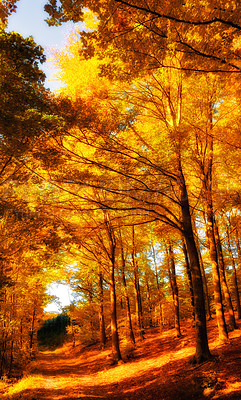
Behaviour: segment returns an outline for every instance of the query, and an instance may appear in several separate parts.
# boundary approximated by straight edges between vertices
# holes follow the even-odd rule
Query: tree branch
[[[129,3],[128,1],[122,0],[113,0],[117,3],[120,3],[129,7],[137,10],[147,12],[145,13],[151,14],[160,18],[169,19],[167,20],[173,21],[178,23],[182,23],[190,25],[197,26],[209,25],[217,23],[221,23],[239,30],[241,30],[241,26],[231,21],[223,20],[225,19],[215,17],[211,19],[204,21],[192,21],[179,18],[154,11],[148,8]]]

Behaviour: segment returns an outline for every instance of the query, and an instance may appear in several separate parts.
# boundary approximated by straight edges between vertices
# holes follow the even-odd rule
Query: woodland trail
[[[132,358],[123,364],[111,367],[109,358],[110,348],[100,352],[97,344],[83,348],[78,347],[74,349],[69,346],[53,351],[40,352],[37,360],[33,363],[30,375],[23,379],[12,388],[8,395],[3,396],[3,400],[75,400],[79,399],[90,400],[102,399],[125,400],[217,400],[241,400],[241,329],[236,330],[230,333],[230,343],[221,346],[215,341],[216,333],[215,321],[210,321],[209,326],[210,347],[215,359],[197,366],[190,364],[190,357],[194,354],[193,335],[192,327],[184,328],[182,338],[175,338],[173,330],[161,333],[157,329],[147,330],[145,342],[138,342]]]

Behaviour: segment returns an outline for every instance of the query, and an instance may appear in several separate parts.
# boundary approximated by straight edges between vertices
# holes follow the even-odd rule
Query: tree
[[[214,221],[215,236],[215,240],[217,248],[217,252],[220,270],[220,278],[225,299],[228,312],[228,320],[229,330],[233,330],[237,327],[235,319],[233,307],[229,288],[227,283],[226,274],[226,267],[224,261],[223,251],[219,232],[219,229],[216,221]]]
[[[182,248],[185,260],[185,266],[186,274],[188,279],[188,283],[190,294],[192,308],[194,308],[194,296],[192,280],[190,268],[189,260],[186,246],[184,241],[182,237]],[[195,314],[193,310],[192,311],[193,320],[195,321]]]
[[[133,224],[132,229],[132,236],[131,255],[133,272],[134,282],[134,286],[136,301],[136,311],[138,324],[139,334],[141,339],[143,340],[144,338],[143,314],[143,310],[141,294],[140,287],[139,274],[139,270],[136,251],[137,253],[136,247],[135,228]]]
[[[55,183],[62,189],[69,192],[81,206],[90,210],[96,207],[127,213],[135,210],[136,221],[149,222],[157,220],[172,227],[184,235],[187,245],[195,295],[196,328],[201,339],[197,341],[198,350],[196,356],[198,361],[209,356],[206,333],[206,325],[202,283],[199,259],[193,233],[191,213],[185,174],[185,162],[187,137],[181,115],[183,99],[187,92],[188,87],[183,88],[183,75],[178,69],[173,68],[166,71],[160,71],[156,74],[149,74],[133,81],[132,85],[124,86],[121,97],[117,96],[116,85],[110,90],[110,82],[105,87],[105,93],[90,92],[82,97],[76,98],[76,88],[71,103],[64,102],[68,115],[73,114],[68,131],[61,141],[53,143],[55,150],[68,155],[68,169],[62,170]],[[84,195],[80,187],[87,187],[104,192],[106,196],[101,201],[90,195],[90,191]],[[180,65],[177,57],[167,57],[174,67]],[[85,169],[76,168],[77,163],[88,166],[88,174]],[[63,102],[60,98],[60,115],[67,112],[62,107]],[[81,62],[85,67],[89,62],[81,58]],[[98,101],[98,111],[89,101],[93,101],[93,105]],[[160,146],[164,139],[167,147]],[[96,80],[101,79],[96,72]],[[124,140],[128,133],[128,143]],[[74,169],[69,173],[72,164]],[[75,176],[74,181],[70,176]]]
[[[1,179],[0,188],[1,195],[0,208],[1,239],[0,254],[1,284],[1,306],[2,318],[0,326],[1,344],[1,361],[0,374],[14,374],[20,363],[24,364],[28,358],[35,350],[35,338],[38,325],[37,321],[42,311],[46,297],[44,293],[47,283],[40,273],[44,263],[46,268],[48,258],[46,248],[50,248],[54,240],[54,231],[48,226],[43,239],[42,234],[47,223],[42,217],[40,210],[36,211],[36,204],[30,208],[27,200],[31,199],[33,186],[27,185],[31,175],[24,165],[28,161],[33,162],[33,150],[37,140],[53,133],[58,123],[57,117],[52,114],[51,107],[51,99],[48,91],[44,88],[45,75],[38,66],[46,60],[42,48],[36,44],[32,38],[23,38],[15,32],[8,33],[3,30],[1,25],[0,36],[1,61],[0,66],[0,82],[1,86],[0,101],[1,106],[0,119],[0,175]],[[10,3],[0,2],[0,18],[4,24],[8,14],[15,10],[15,1]],[[32,272],[28,271],[27,265],[31,266]],[[42,231],[41,235],[39,230],[41,225]],[[21,266],[25,274],[20,271]]]
[[[173,300],[174,310],[174,319],[176,335],[177,337],[181,336],[180,324],[179,303],[179,298],[177,282],[176,275],[176,271],[174,254],[172,246],[169,242],[168,245],[166,249],[167,256],[168,268],[169,279],[171,290]]]
[[[51,25],[56,25],[69,20],[76,22],[85,20],[84,8],[90,9],[98,18],[97,35],[95,31],[82,34],[83,41],[86,45],[87,52],[93,52],[93,47],[86,44],[86,37],[91,35],[97,38],[103,49],[107,52],[107,43],[111,43],[114,48],[111,55],[113,59],[120,56],[126,59],[126,63],[130,66],[131,74],[144,68],[156,68],[171,67],[165,59],[167,52],[175,50],[182,58],[180,69],[197,72],[223,72],[240,73],[239,58],[239,41],[238,37],[241,29],[240,22],[240,4],[238,0],[224,4],[221,0],[214,3],[210,0],[204,4],[200,1],[193,0],[185,3],[167,1],[159,3],[155,1],[150,2],[135,0],[110,0],[106,2],[85,0],[81,1],[51,0],[45,6],[45,10],[51,15],[47,22]],[[125,57],[127,51],[129,57]]]
[[[16,12],[17,8],[17,6],[16,4],[18,0],[11,0],[11,2],[10,2],[7,0],[2,0],[0,4],[0,27],[3,28],[6,26],[8,17],[14,12]]]
[[[1,153],[0,160],[0,168],[1,184],[0,188],[2,196],[2,207],[6,206],[5,202],[9,201],[8,197],[11,191],[11,182],[17,185],[27,180],[29,175],[25,168],[24,163],[32,156],[31,152],[36,141],[50,133],[58,126],[57,117],[52,114],[50,106],[51,102],[49,94],[44,87],[45,74],[39,69],[39,63],[45,62],[45,58],[42,47],[36,45],[32,38],[23,39],[20,35],[14,32],[10,33],[0,30],[0,44],[1,54],[0,77],[1,90],[0,99],[1,110],[0,115],[0,130],[1,136],[0,149]]]
[[[120,362],[122,358],[120,350],[117,313],[116,287],[117,253],[117,229],[114,218],[105,210],[100,210],[98,214],[96,213],[95,217],[91,216],[84,219],[82,214],[82,222],[81,227],[79,219],[77,226],[67,219],[65,223],[69,225],[72,236],[72,240],[80,247],[80,271],[75,272],[74,286],[76,287],[78,292],[87,293],[88,299],[93,303],[94,297],[98,297],[99,315],[99,321],[101,345],[104,347],[106,340],[106,336],[104,318],[104,301],[103,284],[105,276],[105,282],[109,287],[109,298],[110,314],[110,318],[112,346],[112,353],[113,363]],[[90,321],[90,316],[87,317]]]
[[[39,329],[37,333],[39,342],[41,346],[55,347],[60,345],[64,343],[63,342],[67,333],[66,327],[70,324],[70,320],[68,316],[65,314],[61,314],[51,319],[47,319]]]
[[[130,340],[132,344],[135,344],[135,338],[133,328],[131,312],[130,303],[130,297],[129,297],[127,284],[126,277],[126,260],[128,255],[128,251],[125,251],[122,235],[122,231],[120,227],[119,228],[119,239],[121,258],[121,268],[120,266],[121,271],[122,279],[124,290],[124,294],[126,305],[127,323],[128,329],[128,333]]]
[[[39,68],[39,63],[43,63],[45,60],[42,47],[36,45],[32,37],[24,39],[20,35],[15,32],[8,33],[1,29],[0,34],[1,64],[1,94],[0,101],[1,105],[0,126],[2,136],[1,147],[2,153],[12,156],[13,151],[15,151],[15,156],[19,156],[29,149],[34,139],[44,134],[51,121],[50,106],[50,101],[48,93],[44,87],[45,74]]]
[[[231,245],[230,230],[230,222],[227,220],[229,219],[228,217],[226,222],[223,218],[223,222],[225,226],[226,232],[226,239],[229,255],[232,267],[232,273],[233,281],[234,293],[236,304],[236,306],[238,317],[239,320],[241,317],[241,307],[240,300],[239,287],[238,283],[236,265],[235,260],[232,249]]]
[[[155,243],[153,237],[151,237],[150,242],[150,253],[152,260],[153,258],[154,270],[154,276],[156,284],[157,296],[157,307],[159,315],[160,316],[156,318],[158,322],[160,319],[160,324],[161,328],[164,326],[163,305],[163,284],[162,280],[163,281],[161,273],[161,268],[159,267],[158,269],[158,264],[157,260],[158,256],[158,250],[155,245],[155,244],[159,243],[157,239],[157,243]]]
[[[215,154],[214,145],[215,145],[213,129],[214,121],[215,109],[217,86],[216,79],[208,78],[205,77],[200,81],[204,83],[206,80],[206,85],[204,85],[203,98],[200,103],[200,119],[197,129],[202,131],[198,136],[196,133],[196,143],[195,154],[194,156],[200,169],[200,175],[202,182],[202,188],[203,204],[205,217],[206,233],[208,241],[209,250],[213,273],[213,278],[214,294],[216,314],[219,331],[219,338],[221,342],[227,340],[228,335],[225,323],[221,289],[220,274],[218,262],[218,257],[217,246],[215,238],[215,222],[213,200],[213,165]]]

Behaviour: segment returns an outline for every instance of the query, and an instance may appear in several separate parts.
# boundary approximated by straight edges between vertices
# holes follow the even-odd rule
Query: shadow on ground
[[[69,400],[84,399],[93,400],[97,399],[130,400],[216,400],[241,400],[241,330],[236,330],[230,336],[230,343],[220,346],[215,340],[217,332],[215,322],[211,321],[209,325],[210,346],[214,357],[211,361],[195,366],[190,363],[190,358],[194,351],[193,342],[193,327],[186,328],[182,337],[176,339],[172,330],[162,334],[157,329],[149,330],[146,335],[146,340],[138,343],[134,354],[134,358],[122,365],[111,366],[108,357],[110,350],[100,351],[96,345],[79,351],[78,349],[65,353],[64,349],[60,352],[48,352],[42,353],[33,371],[36,374],[42,377],[42,387],[28,387],[8,398],[15,400]]]

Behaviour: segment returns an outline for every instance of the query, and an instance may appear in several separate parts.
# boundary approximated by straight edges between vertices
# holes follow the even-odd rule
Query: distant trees
[[[44,307],[49,300],[45,290],[51,279],[51,271],[56,260],[56,254],[59,244],[49,221],[34,212],[12,192],[11,202],[7,203],[3,213],[0,218],[0,297],[0,375],[17,375],[23,371],[23,366],[35,355],[37,348],[37,334],[41,321]]]
[[[57,347],[64,343],[67,333],[67,326],[69,326],[70,322],[70,320],[68,316],[64,314],[60,314],[50,319],[47,319],[37,332],[37,337],[40,345],[42,346],[46,346],[50,348],[53,347],[51,348]]]

